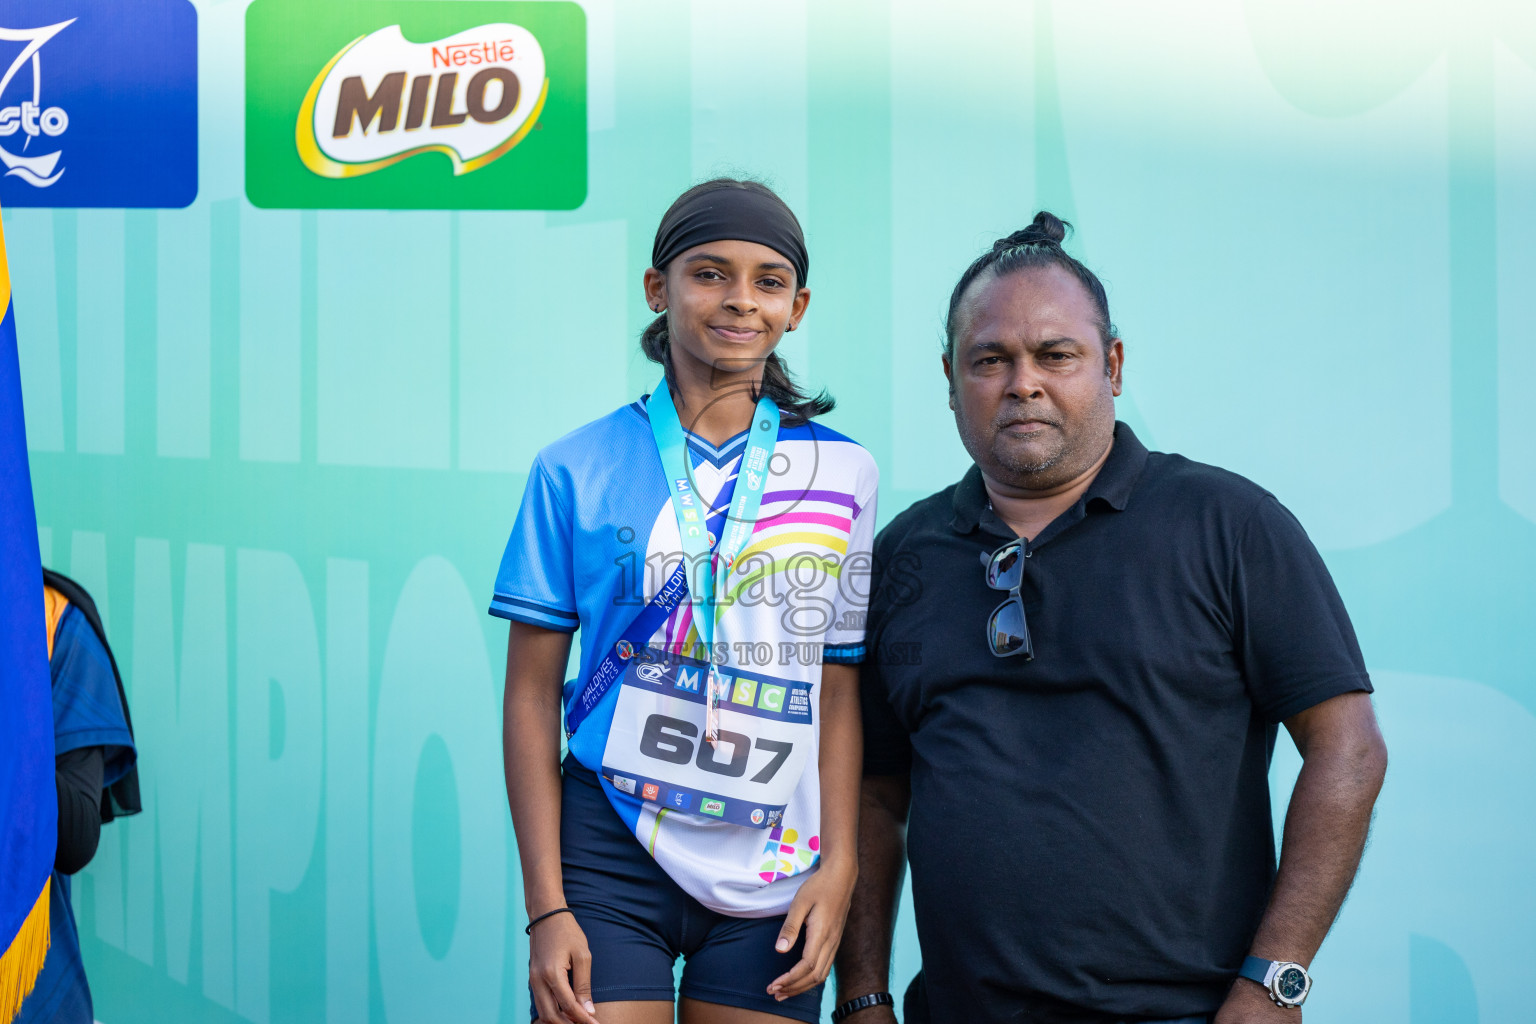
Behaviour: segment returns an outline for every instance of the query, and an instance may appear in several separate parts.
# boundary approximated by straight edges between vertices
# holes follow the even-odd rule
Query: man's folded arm
[[[910,790],[909,774],[868,775],[862,780],[859,825],[859,873],[836,962],[837,1005],[860,996],[888,990],[892,941],[897,905],[905,873],[905,839]],[[861,1024],[896,1020],[890,1006],[863,1010],[846,1019]]]

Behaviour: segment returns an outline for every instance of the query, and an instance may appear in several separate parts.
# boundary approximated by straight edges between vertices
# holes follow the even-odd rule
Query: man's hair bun
[[[945,324],[945,354],[953,358],[962,301],[973,284],[983,276],[998,277],[1027,270],[1055,266],[1072,274],[1086,290],[1095,308],[1098,331],[1106,352],[1118,332],[1110,319],[1105,289],[1095,274],[1064,250],[1062,244],[1072,225],[1050,212],[1039,211],[1028,226],[994,242],[990,250],[977,257],[964,272],[952,292]]]
[[[1064,240],[1072,225],[1047,211],[1039,211],[1030,225],[994,242],[991,250],[995,253],[1000,253],[1009,249],[1030,245],[1058,245]]]

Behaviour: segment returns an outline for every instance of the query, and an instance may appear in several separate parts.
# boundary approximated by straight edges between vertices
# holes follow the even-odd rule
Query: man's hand
[[[1281,1007],[1275,1004],[1261,986],[1247,979],[1238,979],[1234,984],[1221,1008],[1213,1019],[1213,1024],[1302,1024],[1302,1009]]]
[[[845,935],[837,953],[837,991],[834,1004],[889,989],[889,970],[896,906],[904,878],[905,860],[905,830],[910,797],[910,777],[903,775],[865,775],[861,785],[858,849],[858,875]],[[872,1007],[846,1018],[846,1024],[894,1024],[896,1018],[890,1007]]]
[[[1387,756],[1368,693],[1336,695],[1284,721],[1304,761],[1292,794],[1286,817],[1280,861],[1269,903],[1249,951],[1256,957],[1310,964],[1333,922],[1353,880],[1367,839],[1373,806],[1386,772]],[[1260,985],[1239,977],[1213,1024],[1300,1024],[1300,1011],[1275,1005]]]

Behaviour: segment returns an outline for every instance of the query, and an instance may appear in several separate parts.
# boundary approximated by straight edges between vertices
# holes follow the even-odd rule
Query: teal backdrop
[[[869,446],[882,468],[881,518],[956,480],[968,464],[948,412],[938,358],[942,309],[955,277],[975,254],[1046,207],[1078,225],[1071,247],[1104,277],[1128,353],[1120,414],[1152,445],[1248,474],[1294,510],[1326,556],[1360,632],[1393,762],[1352,900],[1315,963],[1313,1024],[1499,1024],[1536,1019],[1528,984],[1536,952],[1536,403],[1521,398],[1536,369],[1536,7],[1516,0],[1242,3],[1231,0],[688,3],[587,0],[589,181],[586,203],[569,213],[257,210],[244,197],[244,2],[199,0],[199,196],[186,210],[14,210],[6,213],[42,557],[95,592],[125,674],[141,749],[145,813],[110,826],[75,891],[83,944],[102,1023],[527,1021],[520,874],[501,781],[498,716],[506,625],[485,615],[495,569],[536,449],[648,389],[658,374],[636,347],[647,313],[640,287],[657,219],[680,189],[717,172],[763,176],[801,213],[814,259],[810,316],[781,349],[801,378],[838,396],[831,423]],[[894,960],[900,984],[919,964],[910,911],[903,911]],[[1299,761],[1283,737],[1273,771],[1277,824]]]

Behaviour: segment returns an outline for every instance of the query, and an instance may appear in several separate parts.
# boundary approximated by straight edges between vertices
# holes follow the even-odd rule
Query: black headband
[[[798,287],[805,287],[808,275],[808,254],[799,221],[777,197],[750,189],[724,185],[674,204],[667,212],[658,228],[653,248],[652,266],[661,271],[679,254],[697,245],[720,240],[741,240],[765,245],[781,255],[795,268]]]

